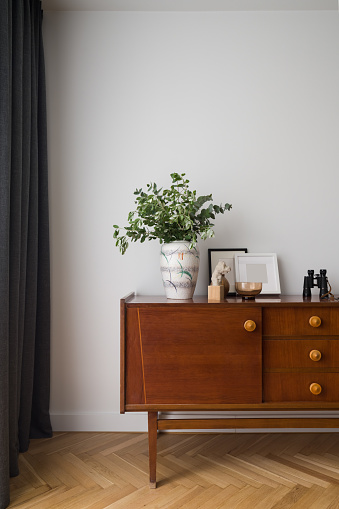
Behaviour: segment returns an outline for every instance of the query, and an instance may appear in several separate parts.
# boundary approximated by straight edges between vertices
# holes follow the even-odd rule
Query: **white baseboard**
[[[53,413],[51,412],[52,431],[68,431],[72,432],[79,431],[104,432],[143,432],[147,431],[147,413],[136,413],[123,414],[117,413],[95,413],[61,414]]]
[[[54,431],[58,431],[83,432],[87,431],[94,432],[147,432],[147,413],[128,413],[124,414],[114,413],[94,413],[60,414],[51,412],[52,427]],[[291,418],[295,417],[320,418],[337,418],[339,427],[339,411],[334,411],[314,412],[310,411],[280,412],[261,412],[257,411],[249,412],[181,412],[161,413],[162,417],[171,419],[176,418],[218,418],[275,417],[277,418],[282,417]],[[186,431],[203,432],[248,433],[291,432],[339,432],[339,428],[330,429],[328,428],[299,428],[295,429],[289,428],[273,428],[271,429],[253,429],[193,430],[184,430]]]

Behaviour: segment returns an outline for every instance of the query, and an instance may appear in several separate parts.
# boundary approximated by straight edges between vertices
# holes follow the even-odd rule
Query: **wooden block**
[[[220,302],[224,300],[224,285],[214,286],[209,284],[208,289],[208,302],[214,301],[215,302]]]

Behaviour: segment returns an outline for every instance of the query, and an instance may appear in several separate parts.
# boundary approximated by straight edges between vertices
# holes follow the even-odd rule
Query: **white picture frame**
[[[236,282],[262,282],[262,289],[261,294],[280,294],[281,292],[279,275],[277,257],[276,253],[244,253],[244,254],[235,254],[235,272]]]

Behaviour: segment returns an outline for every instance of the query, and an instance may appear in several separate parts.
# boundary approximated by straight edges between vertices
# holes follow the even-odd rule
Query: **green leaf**
[[[115,230],[113,235],[120,250],[123,255],[128,246],[128,238],[131,242],[159,239],[161,243],[186,239],[193,248],[197,244],[197,235],[204,239],[214,235],[211,219],[215,219],[216,215],[232,208],[231,204],[219,205],[209,204],[208,208],[202,208],[205,203],[212,200],[212,194],[197,197],[196,191],[189,190],[189,180],[185,178],[185,173],[174,172],[170,174],[172,182],[169,188],[158,188],[157,184],[151,182],[146,185],[146,193],[142,188],[134,190],[136,209],[128,213],[127,225],[121,229],[117,224],[113,226]],[[125,230],[125,235],[119,235],[121,230]]]

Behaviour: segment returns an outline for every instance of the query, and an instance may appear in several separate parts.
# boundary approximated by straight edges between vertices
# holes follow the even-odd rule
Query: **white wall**
[[[157,242],[132,245],[123,258],[116,249],[112,237],[114,223],[122,225],[133,206],[133,190],[153,180],[162,185],[170,184],[170,172],[185,172],[199,193],[212,193],[216,202],[227,201],[234,205],[231,212],[216,219],[216,238],[201,244],[201,267],[196,294],[207,294],[207,248],[212,247],[247,247],[250,252],[274,252],[278,254],[282,291],[286,294],[301,294],[304,273],[310,268],[327,268],[334,291],[339,292],[338,233],[339,135],[339,15],[334,12],[228,13],[44,12],[44,33],[48,104],[52,281],[52,380],[51,411],[55,429],[131,430],[145,429],[144,415],[119,415],[119,299],[129,292],[162,294],[159,267],[159,246]]]

